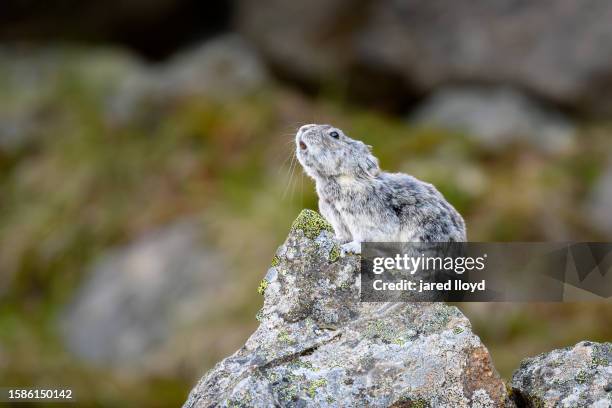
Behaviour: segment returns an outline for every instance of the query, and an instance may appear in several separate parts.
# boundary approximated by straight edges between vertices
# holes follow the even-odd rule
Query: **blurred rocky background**
[[[112,1],[101,2],[6,0],[0,6],[0,386],[70,386],[83,404],[99,406],[129,405],[159,407],[181,405],[193,384],[208,367],[238,348],[257,325],[255,315],[262,302],[255,289],[301,207],[317,208],[313,186],[292,160],[293,136],[300,123],[330,122],[372,145],[384,169],[407,172],[435,184],[465,217],[472,241],[612,240],[612,4],[604,0],[523,2],[518,0],[476,1],[347,0],[198,2],[194,0]],[[506,380],[522,358],[584,340],[609,341],[612,337],[612,307],[610,303],[588,302],[569,304],[461,304]]]

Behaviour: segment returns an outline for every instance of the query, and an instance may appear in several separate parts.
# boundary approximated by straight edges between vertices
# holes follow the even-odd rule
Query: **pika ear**
[[[362,163],[359,164],[359,167],[370,177],[375,177],[379,175],[380,171],[378,160],[372,153],[372,146],[366,144],[358,140],[358,144],[360,148],[362,153],[365,157]]]
[[[368,154],[365,161],[365,167],[364,169],[367,174],[371,177],[375,177],[379,175],[380,171],[378,160],[376,157],[371,154]]]

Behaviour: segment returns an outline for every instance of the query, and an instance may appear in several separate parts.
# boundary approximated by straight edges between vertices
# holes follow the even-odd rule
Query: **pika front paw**
[[[361,246],[360,242],[355,241],[351,241],[351,242],[341,245],[341,256],[343,257],[347,255],[348,254],[361,254]]]

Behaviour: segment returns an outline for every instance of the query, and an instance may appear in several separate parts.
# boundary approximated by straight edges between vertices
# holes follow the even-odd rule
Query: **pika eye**
[[[339,133],[336,131],[331,131],[329,135],[334,138],[337,139],[339,138]]]

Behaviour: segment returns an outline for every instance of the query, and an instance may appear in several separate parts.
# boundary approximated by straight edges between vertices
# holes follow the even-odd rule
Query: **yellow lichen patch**
[[[337,245],[334,245],[330,251],[329,256],[329,260],[330,262],[334,262],[338,260],[339,259],[341,254],[340,249],[341,248]]]
[[[257,292],[261,295],[263,296],[267,287],[268,287],[269,283],[266,279],[262,279],[257,289]]]
[[[321,231],[326,230],[333,233],[333,228],[318,212],[308,209],[304,209],[298,216],[293,223],[291,227],[292,231],[298,230],[302,230],[305,236],[311,239],[315,239]]]
[[[308,388],[308,395],[312,398],[314,398],[316,394],[318,388],[325,386],[327,384],[327,380],[325,378],[321,378],[311,382]]]

